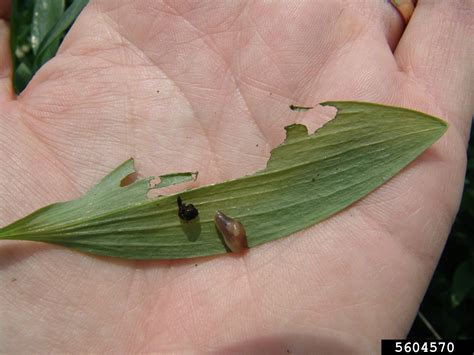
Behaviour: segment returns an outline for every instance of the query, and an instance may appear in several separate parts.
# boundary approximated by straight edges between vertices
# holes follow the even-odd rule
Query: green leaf
[[[29,39],[33,9],[33,1],[27,1],[13,0],[10,21],[10,46],[13,68],[13,86],[16,93],[19,94],[27,85],[32,75],[31,69],[33,61],[33,56],[31,50]]]
[[[34,54],[37,54],[37,51],[41,42],[54,25],[57,23],[64,11],[64,7],[65,5],[64,0],[36,0],[35,2],[32,22],[31,27],[31,46]],[[60,38],[56,38],[54,42],[51,43],[45,55],[50,57],[54,56],[59,46]]]
[[[451,300],[453,306],[456,307],[461,303],[468,294],[474,291],[474,258],[472,258],[467,260],[457,267],[453,277]]]
[[[61,38],[65,32],[73,23],[82,10],[87,4],[89,0],[75,0],[67,9],[56,23],[43,38],[37,49],[37,54],[35,60],[35,68],[38,69],[44,63],[53,57],[57,49],[53,50],[56,43],[61,40]]]
[[[226,248],[214,225],[213,218],[217,209],[241,221],[246,228],[249,248],[283,237],[317,223],[350,205],[385,182],[413,160],[444,134],[448,125],[440,119],[412,110],[360,102],[328,102],[321,105],[337,107],[337,117],[309,136],[306,127],[297,124],[287,127],[287,140],[273,150],[266,168],[256,174],[225,182],[185,191],[179,194],[186,203],[192,203],[199,211],[199,217],[189,222],[181,221],[177,214],[177,195],[163,196],[153,199],[147,198],[151,177],[120,188],[121,180],[133,173],[133,161],[129,160],[117,168],[81,198],[68,202],[47,206],[0,230],[0,239],[29,240],[54,243],[90,253],[136,259],[161,259],[184,258],[225,253]]]
[[[16,92],[21,92],[27,85],[31,79],[33,75],[33,74],[29,67],[24,63],[20,63],[18,67],[16,69],[14,73],[13,80],[13,84]]]

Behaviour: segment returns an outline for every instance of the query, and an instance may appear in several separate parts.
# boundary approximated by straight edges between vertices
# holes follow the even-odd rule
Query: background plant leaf
[[[82,10],[87,4],[89,0],[75,0],[60,17],[54,25],[44,37],[38,46],[37,53],[35,60],[35,68],[37,69],[56,54],[57,49],[56,45],[62,38],[64,34],[73,23]]]
[[[87,4],[89,0],[12,0],[12,8],[10,30],[11,28],[11,51],[13,62],[13,84],[16,95],[21,93],[36,72],[42,65],[53,57],[56,53],[60,44],[66,33],[78,15]]]
[[[63,13],[65,4],[64,0],[36,0],[34,6],[33,17],[31,25],[31,46],[34,54],[36,54],[40,44],[46,35],[57,22]],[[49,57],[54,56],[59,46],[60,38],[57,38],[51,45],[49,49]]]
[[[24,89],[31,78],[32,74],[33,58],[30,41],[31,22],[34,4],[32,0],[28,1],[14,0],[12,2],[10,33],[11,38],[10,42],[13,66],[13,86],[16,93],[20,93]]]
[[[458,306],[464,299],[468,294],[474,291],[474,278],[471,277],[474,273],[474,257],[470,258],[472,259],[467,260],[463,263],[457,267],[453,277],[452,294],[451,298],[453,306]]]
[[[19,64],[14,73],[13,82],[14,87],[19,88],[24,88],[32,78],[33,74],[30,68],[23,62]]]
[[[360,102],[330,102],[322,104],[337,107],[337,117],[309,136],[305,126],[295,124],[287,127],[287,137],[284,143],[274,149],[265,169],[252,175],[214,185],[205,186],[180,193],[182,199],[199,209],[199,218],[187,223],[180,220],[177,214],[176,195],[147,198],[151,177],[120,188],[120,181],[134,172],[132,159],[117,168],[81,198],[68,202],[50,205],[0,230],[0,239],[34,240],[58,244],[95,254],[135,259],[182,258],[226,253],[226,249],[213,223],[214,214],[218,209],[242,222],[246,229],[250,247],[283,237],[312,225],[343,209],[381,185],[413,160],[440,137],[447,128],[447,123],[428,115],[407,109]]]

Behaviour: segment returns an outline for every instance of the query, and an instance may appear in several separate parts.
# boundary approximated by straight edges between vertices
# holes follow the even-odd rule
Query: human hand
[[[464,41],[474,35],[472,2],[419,1],[408,28],[388,2],[319,1],[231,2],[158,2],[140,1],[91,1],[68,34],[58,54],[40,70],[19,97],[12,96],[10,63],[3,61],[0,67],[0,115],[2,156],[0,225],[5,225],[45,205],[78,197],[124,160],[132,156],[141,175],[156,175],[180,171],[199,171],[199,179],[189,187],[227,180],[263,169],[271,149],[283,140],[285,125],[299,121],[314,129],[328,119],[329,112],[319,107],[303,114],[289,111],[289,103],[309,105],[328,100],[365,100],[413,108],[448,120],[451,126],[443,138],[406,169],[373,193],[332,218],[292,236],[253,249],[240,258],[226,256],[185,261],[127,261],[96,257],[45,244],[3,241],[0,245],[1,290],[0,299],[2,352],[166,352],[317,353],[378,352],[380,338],[402,338],[409,329],[444,244],[459,203],[465,167],[465,151],[473,105],[473,45]],[[9,54],[7,26],[0,22],[0,59]]]

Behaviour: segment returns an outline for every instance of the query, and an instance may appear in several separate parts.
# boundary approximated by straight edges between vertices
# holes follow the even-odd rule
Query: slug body
[[[217,211],[214,218],[215,224],[217,228],[223,237],[225,243],[228,248],[234,253],[238,253],[243,251],[247,249],[248,247],[246,234],[244,226],[239,221],[227,216],[221,212]]]

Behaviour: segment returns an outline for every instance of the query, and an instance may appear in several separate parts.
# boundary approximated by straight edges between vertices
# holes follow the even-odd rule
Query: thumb
[[[12,100],[14,96],[12,84],[12,63],[10,51],[9,41],[10,33],[9,28],[4,19],[0,19],[0,103],[3,102]]]
[[[474,109],[474,63],[472,59],[474,55],[474,48],[472,40],[474,33],[474,9],[472,1],[419,1],[396,50],[395,55],[401,68],[411,76],[414,80],[423,82],[426,90],[444,111],[439,114],[453,123],[462,133],[466,144],[469,133],[469,127],[471,123],[471,116]]]

